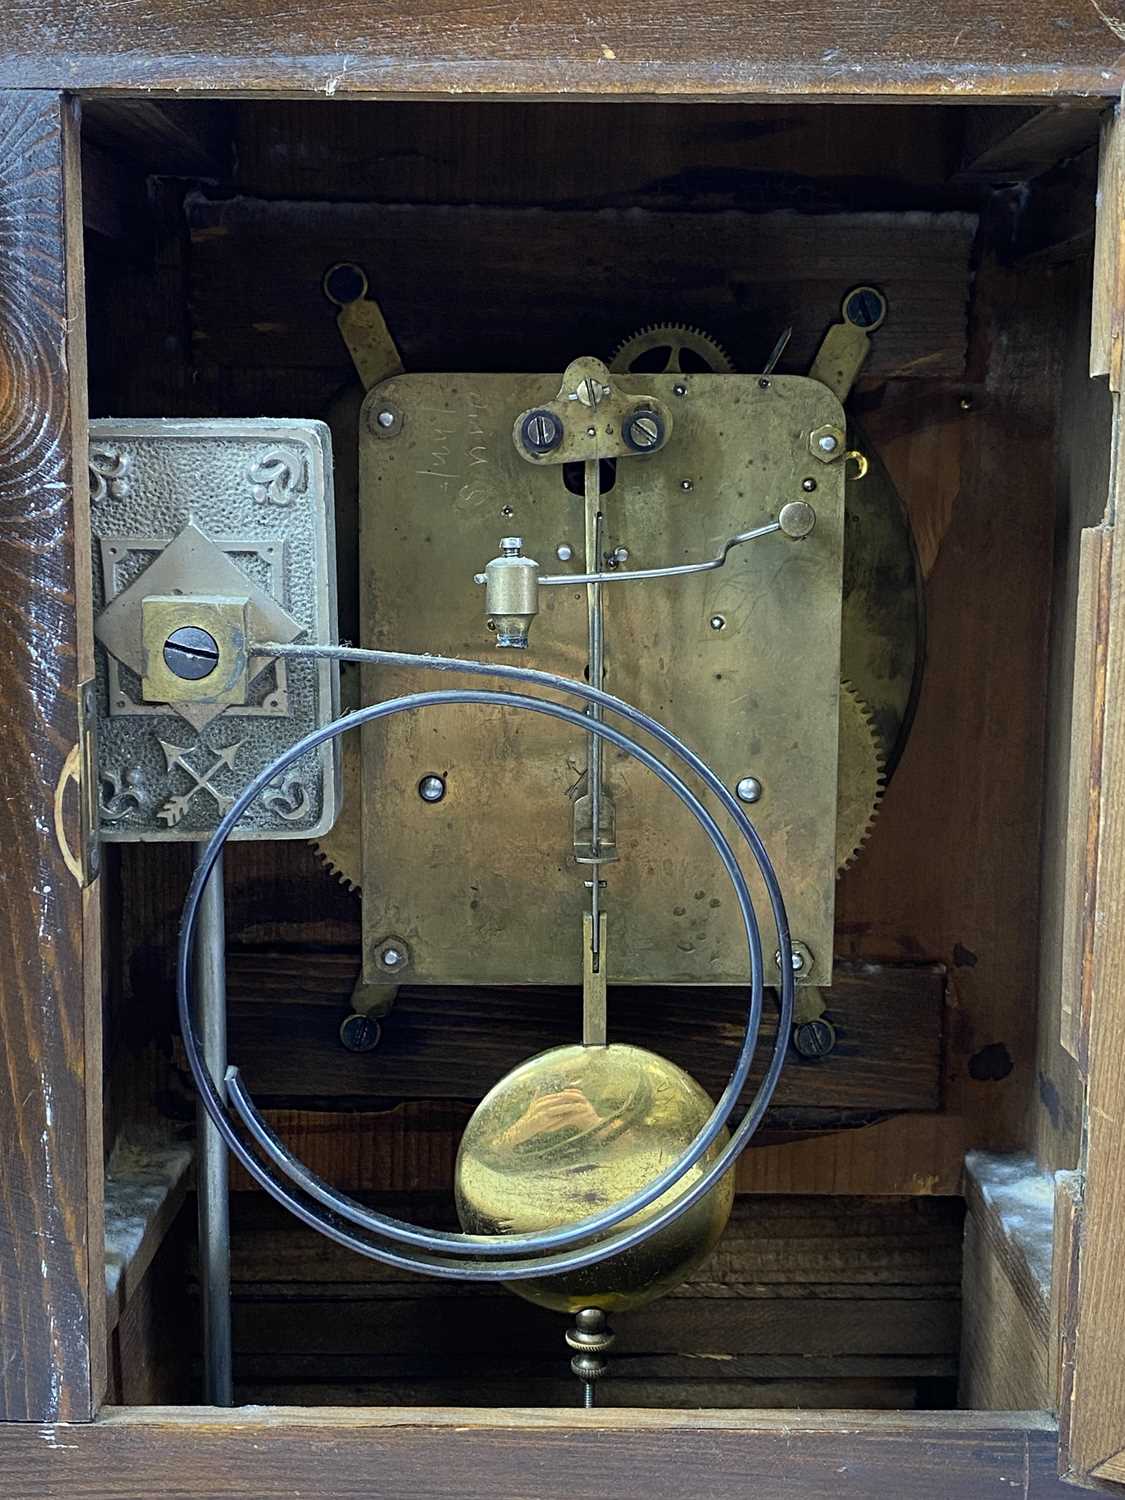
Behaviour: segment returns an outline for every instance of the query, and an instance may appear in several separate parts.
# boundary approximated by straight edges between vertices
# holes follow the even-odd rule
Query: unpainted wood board
[[[1121,24],[1114,11],[1075,0],[1028,0],[1016,9],[1000,0],[949,0],[939,9],[916,0],[903,0],[891,17],[856,0],[780,9],[764,0],[749,0],[735,12],[717,12],[706,4],[652,0],[642,8],[618,0],[591,15],[566,13],[541,3],[468,10],[442,0],[422,14],[392,9],[374,12],[357,0],[326,0],[316,8],[294,12],[256,0],[200,0],[189,8],[162,0],[141,0],[123,12],[115,6],[87,7],[78,26],[67,0],[50,0],[33,10],[9,6],[0,87],[63,89],[136,95],[227,92],[243,96],[292,95],[332,99],[356,96],[620,98],[691,97],[709,99],[795,96],[953,100],[1115,97],[1123,80]]]
[[[348,1053],[338,1039],[358,972],[356,955],[245,950],[228,953],[229,1051],[256,1097],[292,1102],[329,1097],[476,1101],[518,1062],[578,1035],[580,995],[577,989],[404,987],[382,1023],[381,1043],[370,1053]],[[823,992],[825,1010],[836,1028],[837,1043],[830,1056],[810,1063],[791,1053],[770,1107],[774,1128],[814,1124],[827,1113],[859,1116],[939,1107],[945,977],[939,966],[839,965],[832,988]],[[611,1035],[663,1051],[717,1097],[730,1077],[746,1020],[746,991],[711,987],[691,992],[691,1025],[684,1026],[684,990],[614,986],[609,1001]],[[775,1001],[767,1003],[750,1089],[760,1078],[776,1033]]]
[[[119,156],[125,156],[161,175],[179,174],[209,178],[221,177],[229,166],[232,147],[233,106],[213,101],[102,98],[86,101],[83,112],[83,136]]]
[[[466,101],[442,109],[415,102],[339,102],[328,112],[315,103],[291,101],[241,102],[237,109],[233,185],[243,193],[272,199],[609,207],[737,207],[758,211],[774,206],[821,212],[844,209],[937,206],[951,195],[956,205],[973,201],[963,188],[948,194],[944,185],[958,165],[965,112],[928,104],[912,107],[909,130],[897,128],[885,105],[697,104],[665,101],[626,111],[611,102],[551,104],[517,101]],[[1087,108],[1079,111],[1096,138],[1097,114]],[[994,106],[979,112],[1004,118],[1014,112]]]
[[[1098,166],[1092,314],[1089,366],[1090,376],[1108,375],[1110,390],[1120,391],[1123,338],[1125,334],[1125,166],[1123,159],[1122,129],[1119,109],[1108,113],[1102,119]]]
[[[740,1354],[805,1354],[808,1358],[891,1353],[929,1356],[956,1353],[959,1337],[960,1300],[954,1286],[945,1297],[818,1299],[812,1317],[808,1299],[763,1297],[738,1299],[737,1306],[724,1299],[679,1299],[636,1310],[616,1320],[621,1344],[651,1353],[677,1353],[684,1349]],[[321,1373],[342,1357],[409,1343],[435,1357],[473,1353],[494,1355],[498,1345],[509,1348],[509,1294],[501,1292],[460,1299],[421,1297],[363,1300],[351,1288],[346,1298],[235,1301],[232,1307],[235,1351],[269,1355],[281,1364],[287,1355],[324,1356]],[[520,1321],[524,1336],[541,1345],[559,1337],[566,1323],[545,1309],[530,1309],[535,1316]]]
[[[1057,1172],[1055,1176],[1055,1202],[1052,1271],[1051,1324],[1049,1355],[1049,1376],[1053,1408],[1057,1411],[1059,1424],[1059,1472],[1070,1472],[1070,1428],[1076,1336],[1077,1286],[1082,1200],[1082,1178],[1079,1172]]]
[[[966,1217],[960,1403],[975,1409],[1050,1408],[1054,1399],[1050,1376],[1052,1239],[1055,1186],[1053,1177],[1040,1169],[1034,1157],[1026,1152],[1000,1157],[971,1151],[966,1159]]]
[[[107,1164],[104,1193],[105,1223],[105,1289],[107,1301],[107,1332],[111,1332],[142,1280],[183,1204],[193,1155],[191,1146],[166,1139],[142,1141],[122,1139],[116,1142]]]
[[[962,1206],[960,1198],[739,1197],[715,1252],[669,1298],[786,1295],[786,1287],[816,1285],[824,1297],[847,1289],[893,1287],[897,1296],[914,1295],[905,1289],[944,1287],[946,1295],[960,1284]],[[362,1295],[400,1296],[419,1289],[436,1296],[477,1296],[480,1289],[466,1284],[445,1282],[368,1261],[304,1228],[266,1197],[238,1195],[232,1206],[232,1280],[238,1296],[251,1296],[268,1285],[289,1285],[296,1296],[302,1283],[364,1289]],[[364,1196],[385,1212],[438,1228],[457,1227],[448,1185],[444,1193]]]
[[[1055,458],[1055,540],[1048,664],[1040,900],[1036,1075],[1028,1116],[1028,1142],[1046,1170],[1071,1169],[1078,1164],[1082,1115],[1081,1071],[1076,1062],[1084,953],[1092,917],[1097,819],[1097,778],[1104,707],[1105,634],[1110,535],[1102,526],[1109,505],[1112,405],[1104,380],[1091,381],[1087,373],[1092,269],[1090,256],[1052,273],[1061,319],[1062,362],[1058,381],[1057,448]]]
[[[959,1200],[818,1200],[739,1200],[717,1251],[656,1309],[616,1316],[611,1404],[839,1405],[860,1395],[874,1406],[952,1399],[957,1336],[961,1209]],[[472,1399],[479,1404],[510,1403],[522,1381],[526,1400],[573,1402],[560,1317],[487,1287],[412,1275],[327,1246],[265,1199],[238,1197],[232,1223],[236,1387],[242,1400],[272,1392],[276,1401],[348,1403],[371,1398],[398,1405]],[[379,1210],[439,1228],[455,1227],[450,1194],[375,1199]]]
[[[864,378],[959,378],[964,368],[970,251],[977,221],[973,214],[671,212],[352,203],[278,202],[242,197],[211,199],[197,193],[188,199],[195,357],[200,366],[347,369],[334,319],[320,289],[324,270],[342,259],[362,263],[409,371],[562,370],[575,356],[576,314],[580,314],[582,349],[608,358],[625,336],[654,321],[698,324],[729,345],[743,369],[761,369],[783,327],[794,329],[782,369],[805,372],[848,287],[868,281],[881,286],[893,311],[873,341]]]
[[[598,1383],[597,1402],[600,1409],[656,1409],[705,1407],[714,1410],[779,1409],[836,1410],[844,1406],[873,1411],[895,1411],[927,1404],[920,1392],[930,1393],[940,1382],[891,1376],[884,1378],[723,1379],[635,1378],[628,1367],[615,1366],[609,1376]],[[565,1410],[578,1406],[582,1391],[567,1367],[567,1358],[560,1354],[554,1375],[497,1376],[486,1372],[419,1381],[397,1376],[389,1380],[353,1380],[339,1384],[261,1379],[237,1380],[235,1401],[252,1405],[361,1407],[374,1404],[400,1410],[472,1399],[476,1405],[508,1409],[518,1400]]]
[[[2,913],[4,963],[0,967],[0,1043],[6,1075],[0,1094],[0,1348],[0,1419],[31,1421],[89,1417],[104,1385],[101,1177],[100,964],[97,891],[82,891],[57,842],[54,797],[67,758],[78,741],[78,683],[93,673],[88,584],[89,537],[86,478],[80,191],[76,107],[51,93],[0,93],[0,601],[0,735],[6,748],[5,796],[0,800],[0,840],[5,850]],[[77,798],[69,793],[60,819],[70,847],[79,848]]]
[[[959,392],[888,390],[885,402],[864,414],[865,425],[900,490],[924,547],[927,576],[927,662],[913,728],[862,859],[843,876],[837,892],[837,953],[857,955],[940,958],[949,967],[951,1015],[947,1032],[945,1108],[965,1119],[965,1146],[1003,1150],[1024,1146],[1028,1103],[1035,1087],[1035,1037],[1028,1010],[1036,988],[1041,796],[1046,709],[1044,689],[1054,521],[1053,290],[1048,274],[1018,275],[986,259],[978,271],[968,378]],[[913,433],[935,424],[949,440],[928,472],[913,461]]]
[[[962,1330],[959,1388],[959,1405],[978,1410],[1046,1409],[1051,1406],[1047,1347],[1016,1294],[997,1250],[972,1216],[966,1223],[964,1274],[964,1319]]]
[[[108,1358],[110,1380],[108,1398],[114,1405],[137,1406],[160,1402],[188,1402],[199,1398],[199,1386],[193,1372],[192,1354],[198,1337],[198,1304],[188,1293],[185,1271],[186,1249],[195,1232],[194,1222],[182,1215],[172,1226],[137,1282],[109,1339]]]
[[[1125,1383],[1125,1307],[1121,1295],[1121,1268],[1125,1251],[1125,1222],[1120,1211],[1125,1187],[1125,1132],[1122,1128],[1121,1102],[1125,1095],[1125,717],[1111,707],[1125,701],[1125,568],[1115,547],[1109,583],[1105,729],[1103,737],[1093,944],[1090,959],[1088,1064],[1085,1128],[1085,1182],[1079,1230],[1079,1256],[1074,1313],[1076,1327],[1070,1422],[1069,1460],[1076,1474],[1098,1473],[1111,1478],[1125,1467]],[[1122,474],[1120,420],[1115,413],[1114,515],[1119,504]],[[1115,135],[1114,151],[1125,151],[1125,138]]]
[[[1096,141],[1099,127],[1097,115],[1090,110],[1048,105],[1044,108],[1032,107],[1017,108],[971,107],[965,111],[963,149],[958,176],[995,182],[1026,182],[1049,168],[1087,148]]]
[[[740,1156],[735,1168],[738,1192],[761,1194],[955,1195],[960,1192],[967,1122],[953,1113],[905,1114],[861,1128],[822,1132],[816,1136],[754,1145]],[[457,1148],[470,1111],[469,1105],[411,1101],[379,1111],[359,1111],[345,1116],[332,1109],[268,1109],[263,1112],[271,1126],[309,1166],[350,1192],[443,1190],[451,1183]],[[252,1184],[237,1164],[232,1164],[232,1191],[246,1191]]]
[[[973,1500],[1014,1489],[1026,1500],[1061,1500],[1068,1494],[1055,1473],[1056,1430],[1042,1413],[676,1412],[485,1409],[277,1409],[155,1408],[108,1413],[88,1426],[0,1427],[0,1483],[23,1500],[44,1500],[64,1493],[71,1500],[160,1494],[167,1500],[274,1500],[304,1491],[331,1500],[369,1493],[375,1475],[382,1493],[424,1500],[488,1500],[533,1492],[538,1500],[603,1500],[608,1493],[626,1500],[728,1500],[731,1495],[766,1493],[774,1500],[838,1500],[844,1483],[865,1500]]]

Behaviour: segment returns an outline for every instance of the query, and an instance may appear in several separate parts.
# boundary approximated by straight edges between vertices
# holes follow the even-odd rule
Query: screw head
[[[339,1030],[340,1041],[347,1050],[358,1053],[372,1051],[378,1044],[381,1037],[381,1028],[379,1022],[373,1017],[358,1013],[352,1013],[344,1019]]]
[[[423,777],[418,784],[418,794],[423,801],[430,804],[435,804],[443,800],[446,790],[445,779],[436,773],[430,773]]]
[[[378,948],[376,954],[376,961],[379,967],[388,972],[397,972],[409,963],[410,955],[407,945],[401,940],[396,937],[386,937]]]
[[[812,493],[816,491],[817,485],[816,480],[810,477],[802,480],[802,490],[807,493]]]
[[[823,1058],[832,1052],[836,1044],[836,1034],[832,1023],[825,1018],[821,1017],[814,1020],[802,1023],[795,1028],[793,1036],[793,1046],[801,1057],[811,1060]]]
[[[757,803],[761,799],[763,789],[760,780],[756,776],[748,775],[741,778],[736,785],[736,794],[740,801],[747,804]]]
[[[806,966],[805,957],[798,944],[794,943],[791,946],[791,958],[793,973],[802,973]],[[781,966],[781,955],[780,950],[775,950],[774,961],[779,970]]]
[[[630,446],[639,451],[649,450],[658,445],[663,435],[663,425],[655,411],[641,410],[634,413],[626,429],[626,439]]]
[[[612,553],[612,562],[616,565],[621,565],[625,563],[629,560],[630,554],[629,549],[624,546],[617,546]]]
[[[590,426],[586,428],[586,436],[591,439],[595,437],[597,430],[595,426]]]
[[[168,637],[163,648],[163,659],[169,670],[180,679],[195,681],[204,679],[214,671],[219,661],[219,649],[215,638],[207,631],[199,627],[190,625],[177,628]]]
[[[573,549],[569,543],[560,543],[556,548],[556,556],[558,560],[563,562],[570,561],[573,556]]]
[[[377,406],[371,406],[366,409],[366,421],[369,431],[375,436],[381,439],[396,435],[402,430],[403,418],[401,410],[392,401],[385,401]]]
[[[726,624],[725,616],[716,614],[711,616],[709,622],[710,628],[714,631],[720,631],[724,629]]]
[[[563,436],[563,425],[552,413],[545,410],[537,410],[529,413],[524,419],[521,429],[521,437],[525,447],[530,451],[541,454],[552,451],[561,444]]]
[[[687,393],[687,386],[681,383],[677,383],[673,388],[673,393],[678,397],[684,397]]]
[[[685,478],[680,483],[681,490],[685,492],[692,492],[694,487],[693,481]]]
[[[821,434],[817,441],[817,445],[822,452],[831,453],[835,451],[838,446],[838,440],[833,434]]]

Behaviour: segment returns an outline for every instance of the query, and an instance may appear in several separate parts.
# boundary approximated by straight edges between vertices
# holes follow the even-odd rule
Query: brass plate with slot
[[[660,452],[620,458],[602,477],[606,552],[626,548],[629,569],[703,560],[735,532],[769,521],[790,500],[812,500],[817,524],[804,541],[774,534],[735,551],[718,572],[604,587],[607,689],[646,709],[691,743],[732,787],[749,775],[761,781],[762,797],[751,810],[778,870],[794,934],[818,957],[807,982],[829,984],[834,898],[845,468],[810,457],[810,433],[844,425],[840,402],[821,383],[803,376],[629,375],[627,392],[663,403],[674,413],[674,431]],[[363,867],[365,964],[373,978],[375,953],[388,932],[402,936],[411,955],[404,981],[465,984],[580,982],[579,932],[587,895],[574,860],[573,801],[584,792],[585,738],[530,715],[452,706],[394,718],[364,729]],[[371,392],[360,428],[361,612],[365,645],[465,656],[490,655],[475,574],[511,532],[550,573],[581,572],[598,559],[584,559],[582,470],[526,463],[512,440],[514,418],[555,400],[560,378],[555,375],[402,375]],[[604,775],[615,806],[618,862],[604,868],[611,983],[737,983],[746,979],[745,943],[727,879],[693,818],[643,768],[608,749]],[[587,664],[585,588],[546,588],[524,663],[581,679]],[[433,686],[433,675],[367,668],[364,701]],[[445,796],[433,805],[419,797],[420,780],[433,772],[444,778]],[[774,948],[768,906],[759,898],[768,971]],[[394,433],[374,435],[380,409],[396,412]]]

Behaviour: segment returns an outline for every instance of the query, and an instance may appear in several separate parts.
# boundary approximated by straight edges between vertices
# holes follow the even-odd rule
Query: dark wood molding
[[[1123,82],[1123,42],[1112,4],[1092,5],[1086,0],[946,0],[901,0],[891,11],[855,0],[783,8],[765,0],[719,9],[697,0],[632,4],[614,0],[589,15],[513,0],[469,9],[453,0],[439,0],[420,13],[400,6],[336,0],[298,10],[261,1],[198,0],[191,5],[141,0],[134,4],[74,6],[73,0],[47,0],[42,6],[4,5],[0,85],[141,95],[184,91],[238,95],[432,97],[521,95],[548,98],[692,96],[703,100],[787,97],[1033,101],[1038,98],[1113,98]]]
[[[109,1412],[89,1426],[0,1427],[0,1492],[88,1500],[130,1495],[159,1495],[170,1500],[254,1500],[308,1493],[327,1500],[371,1493],[422,1500],[487,1500],[534,1493],[538,1500],[673,1500],[768,1495],[771,1500],[829,1500],[846,1492],[870,1500],[964,1500],[1017,1492],[1026,1500],[1074,1494],[1056,1478],[1056,1430],[1051,1419],[1036,1413],[802,1412],[488,1410],[483,1408],[253,1409],[136,1408]]]
[[[56,808],[56,793],[78,740],[78,686],[92,671],[88,577],[84,339],[77,106],[58,94],[0,91],[0,739],[6,750],[0,829],[4,855],[0,915],[0,1047],[4,1068],[0,1099],[0,1417],[13,1422],[90,1418],[104,1383],[104,1275],[102,1267],[100,981],[96,888],[83,890],[58,834],[77,850],[77,799],[72,788]]]

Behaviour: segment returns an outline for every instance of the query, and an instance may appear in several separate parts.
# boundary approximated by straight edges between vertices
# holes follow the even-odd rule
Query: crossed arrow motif
[[[171,828],[181,821],[197,793],[204,790],[213,797],[220,814],[224,813],[235,800],[212,785],[212,778],[223,768],[233,770],[236,756],[243,741],[236,742],[219,752],[213,764],[203,772],[198,771],[185,757],[196,747],[183,747],[161,740],[160,744],[166,759],[168,772],[178,765],[193,778],[194,784],[187,792],[171,797],[159,810],[157,816]]]

